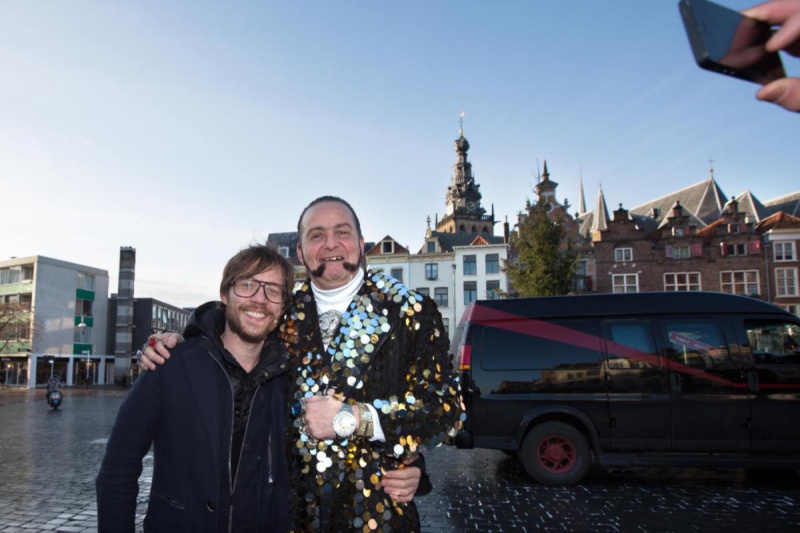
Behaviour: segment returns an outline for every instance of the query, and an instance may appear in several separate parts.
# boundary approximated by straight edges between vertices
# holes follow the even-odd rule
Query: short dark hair
[[[290,263],[277,251],[271,246],[264,244],[254,244],[240,251],[229,260],[224,268],[220,288],[221,293],[226,292],[236,280],[252,276],[269,269],[278,268],[282,275],[287,296],[291,294],[294,284],[294,270]]]
[[[354,219],[358,237],[361,238],[362,236],[361,228],[359,219],[351,205],[347,201],[335,196],[326,195],[317,198],[306,206],[301,213],[297,223],[298,242],[302,244],[302,221],[304,216],[309,209],[322,202],[336,202],[345,206],[351,213]]]

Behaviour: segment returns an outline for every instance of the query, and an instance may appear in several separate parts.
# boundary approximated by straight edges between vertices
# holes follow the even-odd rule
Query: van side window
[[[745,328],[755,362],[773,364],[800,363],[800,326],[790,322],[770,320],[745,320]]]
[[[670,360],[690,367],[706,369],[730,365],[727,347],[718,323],[714,320],[700,320],[668,320],[660,321],[665,337],[666,355]]]
[[[601,359],[601,347],[595,326],[591,321],[583,320],[545,321],[529,319],[519,321],[503,322],[495,326],[484,327],[481,343],[481,366],[488,370],[539,370],[579,368],[586,369],[596,369],[599,374]]]
[[[610,368],[647,368],[659,366],[657,353],[649,323],[641,321],[627,321],[621,322],[605,321],[604,328],[608,339],[622,348],[609,344],[607,348],[608,354],[608,364]]]

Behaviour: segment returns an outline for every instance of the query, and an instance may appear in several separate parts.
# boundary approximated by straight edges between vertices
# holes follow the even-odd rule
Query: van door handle
[[[758,392],[760,388],[760,385],[757,372],[753,371],[749,371],[747,374],[748,389],[752,392]]]
[[[680,374],[676,372],[672,372],[670,375],[670,384],[672,392],[681,392],[681,378]]]

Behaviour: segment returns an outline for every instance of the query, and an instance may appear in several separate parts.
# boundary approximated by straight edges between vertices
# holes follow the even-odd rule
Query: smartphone
[[[774,32],[767,23],[744,16],[739,12],[706,0],[680,0],[679,7],[696,62],[701,68],[758,83],[764,84],[786,76],[781,60],[777,52],[767,52],[764,45]]]

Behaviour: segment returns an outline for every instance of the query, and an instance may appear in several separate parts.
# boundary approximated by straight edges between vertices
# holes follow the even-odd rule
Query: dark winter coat
[[[282,532],[288,528],[288,476],[286,460],[287,352],[280,343],[270,340],[265,346],[258,367],[258,382],[252,401],[237,473],[230,472],[234,400],[233,386],[224,366],[223,348],[214,327],[214,313],[209,313],[208,320],[199,326],[205,334],[190,339],[171,350],[171,357],[159,371],[142,373],[120,408],[97,479],[99,533],[133,533],[139,479],[143,459],[153,443],[153,478],[144,528],[145,532],[193,533],[240,532]]]

